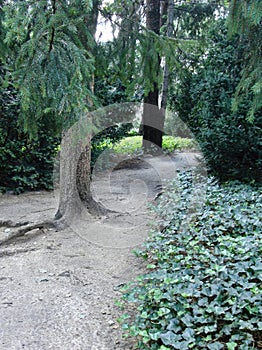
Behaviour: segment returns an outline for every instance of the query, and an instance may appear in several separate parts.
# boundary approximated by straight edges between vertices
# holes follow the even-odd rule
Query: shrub
[[[163,150],[169,152],[174,152],[172,151],[177,150],[188,149],[194,147],[194,142],[192,139],[186,138],[177,137],[167,136],[163,136]]]
[[[149,273],[141,276],[133,283],[126,286],[123,291],[123,298],[126,303],[131,303],[137,307],[137,313],[134,321],[125,313],[122,318],[123,326],[127,336],[138,337],[138,348],[143,349],[206,349],[215,350],[220,349],[237,350],[257,349],[261,347],[262,335],[261,313],[262,309],[262,266],[261,262],[262,242],[261,232],[262,224],[262,202],[261,189],[237,183],[232,183],[222,186],[209,181],[204,205],[194,213],[190,213],[193,190],[190,174],[181,174],[179,180],[172,183],[154,210],[159,219],[150,239],[138,254],[148,260]]]
[[[18,121],[18,117],[20,105],[16,90],[13,88],[11,83],[0,92],[0,185],[0,192],[12,191],[15,193],[20,193],[27,190],[51,189],[53,184],[53,159],[56,153],[59,142],[59,138],[55,137],[55,132],[53,129],[54,124],[48,126],[46,123],[39,121],[39,132],[38,139],[30,140],[28,136],[23,130]],[[0,80],[4,74],[3,69],[0,70]]]
[[[239,103],[237,112],[232,110],[232,102],[235,96],[235,92],[241,77],[246,49],[244,38],[240,43],[235,39],[228,40],[224,20],[215,22],[209,33],[209,49],[199,61],[198,65],[192,72],[186,71],[179,84],[173,89],[172,106],[177,111],[179,116],[191,129],[199,143],[210,173],[222,181],[235,180],[248,181],[252,180],[261,181],[262,151],[261,145],[262,141],[262,109],[258,110],[253,121],[248,118],[253,98],[251,94]]]
[[[118,153],[136,154],[142,152],[142,136],[131,136],[123,139],[112,148]],[[167,136],[163,136],[163,147],[162,145],[163,150],[170,153],[176,150],[191,148],[195,145],[192,139],[177,137]]]
[[[25,134],[18,134],[16,139],[9,139],[4,142],[2,137],[0,141],[0,176],[1,180],[0,185],[0,192],[12,191],[17,194],[29,190],[48,190],[52,189],[53,183],[53,159],[56,153],[57,146],[59,145],[58,139],[45,132],[41,132],[38,139],[34,141],[29,141]]]
[[[127,136],[129,132],[132,128],[132,124],[131,123],[127,123],[125,124],[115,125],[108,128],[99,133],[92,138],[91,159],[91,168],[93,169],[94,166],[98,158],[102,152],[106,149],[112,148],[117,142]]]

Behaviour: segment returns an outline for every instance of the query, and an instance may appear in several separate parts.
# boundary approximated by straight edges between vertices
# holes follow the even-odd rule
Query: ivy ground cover
[[[157,218],[149,240],[142,251],[135,253],[144,257],[148,262],[148,274],[140,276],[136,281],[123,288],[123,308],[129,309],[131,305],[136,314],[135,318],[126,311],[120,319],[126,336],[137,337],[139,349],[158,349],[162,350],[175,349],[245,350],[262,348],[262,265],[261,261],[262,243],[261,233],[262,223],[262,198],[261,187],[233,183],[219,185],[210,179],[207,185],[203,204],[192,210],[192,197],[195,193],[191,173],[181,173],[176,181],[168,185],[168,189],[162,196],[157,205],[153,207]]]

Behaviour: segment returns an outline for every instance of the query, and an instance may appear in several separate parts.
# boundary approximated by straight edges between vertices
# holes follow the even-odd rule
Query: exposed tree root
[[[96,201],[92,198],[91,198],[87,201],[85,201],[83,202],[86,208],[88,209],[89,213],[95,217],[103,216],[112,213],[118,213],[118,212],[107,208],[103,206],[103,204],[97,201]]]
[[[23,236],[31,231],[38,229],[42,230],[44,229],[53,228],[59,231],[63,230],[69,226],[70,219],[70,215],[61,215],[59,211],[58,211],[54,219],[55,220],[50,220],[39,222],[34,223],[29,221],[18,222],[14,222],[11,220],[0,220],[0,227],[4,227],[11,230],[5,230],[3,237],[0,237],[0,246],[5,244],[11,241],[16,238]],[[104,207],[101,203],[97,202],[91,198],[89,201],[85,201],[84,204],[88,210],[91,215],[95,216],[99,216],[104,215],[110,213],[117,213],[111,210]]]
[[[31,251],[29,252],[34,251],[35,251],[39,248],[35,247],[30,247],[32,248],[21,248],[10,250],[6,250],[0,251],[0,257],[7,256],[11,256],[21,253],[25,253]]]
[[[7,232],[5,237],[1,238],[0,239],[0,245],[2,245],[16,238],[24,236],[27,233],[31,231],[36,229],[55,228],[56,226],[54,221],[46,221],[35,223],[28,224],[20,223],[21,224],[10,222],[12,221],[6,221],[4,226],[6,227],[13,228],[10,232]]]
[[[29,221],[19,222],[14,222],[10,220],[0,220],[0,227],[7,227],[9,228],[14,227],[18,227],[29,224],[30,223]]]

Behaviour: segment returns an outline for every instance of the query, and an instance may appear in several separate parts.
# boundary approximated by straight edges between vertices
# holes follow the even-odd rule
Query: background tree
[[[245,62],[242,68],[241,79],[237,87],[233,106],[235,111],[247,95],[252,95],[252,103],[249,110],[248,117],[252,120],[256,111],[262,108],[262,77],[261,73],[262,59],[262,2],[259,0],[240,0],[238,1],[231,1],[230,6],[229,27],[231,35],[238,34],[238,40],[240,48],[245,42],[245,54],[244,56]]]
[[[262,123],[261,112],[256,112],[254,122],[247,119],[249,109],[252,104],[252,96],[246,97],[239,106],[238,111],[232,111],[232,102],[235,92],[240,80],[243,67],[246,47],[244,41],[240,47],[237,38],[228,40],[225,20],[219,20],[214,23],[209,32],[209,38],[208,53],[204,53],[193,71],[187,70],[183,78],[173,91],[173,109],[178,112],[179,117],[188,124],[199,142],[210,172],[222,181],[233,179],[248,181],[252,180],[261,181],[261,174],[262,154],[259,146],[261,142],[261,127]]]
[[[144,104],[142,121],[143,139],[143,147],[146,152],[152,148],[152,144],[157,146],[162,147],[163,119],[160,113],[157,113],[158,108],[152,109],[152,105],[158,107],[159,91],[159,83],[160,65],[161,59],[158,52],[155,49],[157,37],[148,36],[146,39],[146,47],[144,61],[144,74],[147,75],[149,71],[151,71],[150,75],[152,76],[152,83],[150,89],[144,93]],[[156,1],[152,0],[147,0],[146,5],[146,29],[158,35],[160,34],[160,0]]]
[[[189,3],[186,1],[171,1],[154,2],[153,7],[149,0],[147,4],[147,31],[147,36],[150,43],[145,53],[144,68],[145,66],[144,74],[150,82],[144,92],[144,102],[159,107],[159,114],[155,108],[154,116],[150,107],[145,107],[143,118],[150,127],[144,127],[143,136],[143,144],[146,149],[151,143],[161,147],[165,120],[165,112],[168,102],[168,90],[170,78],[172,73],[172,78],[175,82],[184,71],[184,65],[188,65],[191,60],[192,52],[196,51],[201,52],[201,43],[204,31],[221,7],[219,3],[200,1]],[[164,59],[163,70],[160,64],[160,58]],[[152,35],[151,32],[152,32],[158,35]],[[148,145],[147,140],[151,141]],[[154,14],[150,13],[154,10]]]
[[[192,51],[192,42],[190,39],[195,38],[198,31],[205,21],[206,17],[213,15],[217,6],[211,5],[201,1],[191,4],[184,2],[164,1],[152,2],[148,1],[144,7],[143,3],[126,1],[119,7],[117,1],[107,8],[108,16],[112,18],[112,12],[117,18],[114,22],[119,26],[121,35],[114,40],[113,44],[117,49],[116,57],[120,56],[122,58],[117,59],[118,65],[122,61],[132,67],[132,72],[125,68],[122,72],[131,72],[126,76],[130,77],[127,90],[130,91],[130,85],[134,90],[136,95],[144,98],[145,104],[157,106],[159,108],[154,108],[154,116],[152,117],[152,111],[147,111],[145,106],[143,121],[145,125],[143,138],[144,147],[154,144],[161,147],[164,121],[165,117],[160,109],[159,100],[162,80],[164,80],[162,90],[163,108],[167,101],[167,88],[169,75],[166,68],[165,73],[160,65],[161,58],[165,56],[166,66],[169,64],[174,70],[174,66],[178,67],[181,55],[179,47],[187,51],[190,47]],[[176,20],[176,27],[180,26],[182,30],[176,30],[176,38],[171,38],[173,33],[172,29]],[[133,14],[140,10],[140,21]],[[132,31],[132,41],[128,33],[128,24]],[[184,23],[189,22],[186,31]],[[143,26],[143,18],[146,23],[146,27]],[[118,44],[124,39],[124,45]],[[136,59],[130,61],[130,57],[136,57]],[[191,22],[187,20],[191,17],[194,18]],[[136,3],[136,11],[132,11]],[[129,23],[123,26],[122,23]],[[125,8],[129,8],[128,12]]]

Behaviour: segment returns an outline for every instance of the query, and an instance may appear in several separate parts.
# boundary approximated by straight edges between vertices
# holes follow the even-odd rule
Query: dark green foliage
[[[15,136],[15,138],[10,140],[10,136],[5,135],[9,139],[4,139],[2,134],[0,141],[0,192],[11,191],[15,193],[19,193],[30,190],[48,190],[52,189],[53,183],[53,158],[56,153],[56,147],[58,144],[58,140],[45,132],[41,132],[37,141],[29,141],[25,134],[18,135],[16,132],[11,136]]]
[[[96,20],[90,17],[95,14],[91,11],[92,2],[88,0],[70,1],[51,1],[43,0],[34,2],[27,0],[11,2],[1,2],[1,39],[5,39],[5,55],[1,55],[1,80],[6,88],[1,92],[0,159],[1,191],[11,190],[18,193],[25,190],[48,189],[52,187],[53,158],[56,153],[59,142],[58,135],[94,107],[95,100],[90,87],[94,70],[93,57],[91,51],[94,44],[91,27],[96,25]]]
[[[54,130],[49,127],[43,121],[39,123],[38,129],[39,129],[38,138],[33,141],[29,139],[28,135],[21,131],[18,121],[18,117],[20,105],[16,90],[9,84],[6,88],[1,91],[0,96],[0,192],[12,191],[15,193],[20,193],[27,190],[48,189],[52,188],[53,181],[52,177],[53,171],[53,158],[57,151],[59,140],[55,135]],[[3,77],[3,69],[2,71],[1,78]]]
[[[111,42],[105,43],[98,43],[95,49],[96,62],[95,63],[96,68],[95,73],[95,79],[94,92],[99,102],[102,106],[106,106],[111,105],[115,103],[119,103],[136,100],[134,96],[130,92],[130,78],[131,77],[119,72],[119,63],[118,59],[119,51],[116,44]]]
[[[204,34],[205,30],[208,26],[210,19],[214,21],[214,13],[218,14],[223,8],[222,4],[218,2],[198,0],[193,2],[183,1],[175,2],[174,11],[174,16],[177,25],[176,30],[181,37],[195,38],[200,38]]]
[[[6,2],[4,8],[5,15],[4,22],[6,33],[6,42],[12,53],[12,59],[8,61],[13,80],[18,88],[21,101],[21,112],[20,116],[24,126],[24,131],[29,131],[33,137],[37,134],[38,121],[45,115],[56,114],[55,123],[60,129],[68,127],[87,112],[94,101],[90,86],[94,69],[91,48],[93,44],[93,39],[88,30],[87,16],[90,12],[91,6],[90,1],[70,1],[64,2],[43,0],[34,2],[22,0],[24,1]]]
[[[124,291],[124,300],[136,305],[138,310],[135,320],[131,321],[126,313],[122,318],[123,327],[129,335],[138,337],[140,349],[220,349],[237,350],[258,349],[262,338],[262,324],[261,320],[262,304],[262,273],[261,255],[262,240],[261,236],[262,222],[262,204],[261,187],[253,187],[236,183],[220,186],[210,180],[206,188],[207,192],[202,208],[190,212],[194,192],[198,189],[197,185],[192,186],[191,174],[180,174],[179,179],[170,184],[154,210],[159,219],[149,241],[142,252],[137,253],[149,260],[148,268],[152,271],[140,277]]]
[[[262,53],[261,49],[262,45],[262,2],[259,0],[240,0],[236,1],[231,1],[230,5],[229,28],[232,35],[238,32],[239,36],[239,46],[244,40],[246,45],[245,56],[245,61],[241,75],[241,79],[237,87],[234,103],[234,109],[237,109],[246,96],[251,95],[252,101],[248,114],[251,121],[255,116],[255,112],[262,108],[262,78],[261,74],[262,58]]]
[[[262,157],[262,134],[261,130],[262,124],[262,110],[258,110],[253,121],[248,118],[249,109],[252,103],[252,96],[244,98],[237,111],[232,111],[232,102],[236,88],[240,80],[241,70],[243,66],[245,46],[244,41],[241,48],[236,46],[236,40],[228,40],[224,24],[222,20],[214,25],[210,32],[209,51],[200,61],[194,73],[186,72],[175,92],[172,99],[173,106],[178,112],[182,120],[186,122],[195,134],[200,144],[208,166],[213,175],[224,181],[228,179],[251,180],[261,181]]]

